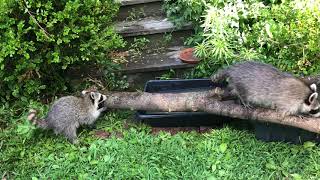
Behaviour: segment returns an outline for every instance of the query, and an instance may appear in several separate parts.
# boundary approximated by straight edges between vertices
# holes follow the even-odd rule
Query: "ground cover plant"
[[[267,143],[256,140],[253,134],[246,131],[242,131],[229,127],[214,130],[201,134],[194,132],[182,132],[172,135],[166,132],[154,133],[150,127],[130,123],[131,111],[115,111],[110,113],[98,121],[96,130],[83,129],[79,131],[80,145],[71,145],[61,136],[55,136],[51,131],[31,130],[24,131],[20,126],[15,125],[0,132],[0,143],[0,169],[1,175],[13,179],[34,179],[61,178],[94,179],[100,178],[107,179],[225,179],[279,179],[283,178],[296,179],[320,179],[320,148],[313,143],[309,142],[302,145],[292,145],[284,143]],[[101,133],[97,138],[96,133],[102,130],[108,133]],[[23,116],[18,120],[23,123]]]

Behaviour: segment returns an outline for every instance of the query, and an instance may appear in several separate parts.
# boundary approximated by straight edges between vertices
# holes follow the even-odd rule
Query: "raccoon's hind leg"
[[[245,108],[249,110],[253,108],[250,104],[243,99],[244,98],[239,95],[238,97],[240,101],[240,102]]]
[[[63,132],[63,133],[69,141],[70,142],[73,144],[77,144],[78,142],[76,132],[77,127],[75,126],[70,126],[66,128],[65,128]]]
[[[231,81],[228,85],[227,89],[229,89],[230,94],[233,96],[237,97],[240,102],[240,104],[242,104],[245,108],[249,110],[250,109],[252,109],[252,107],[247,100],[243,97],[242,96],[239,90],[237,90],[239,89],[235,87]]]

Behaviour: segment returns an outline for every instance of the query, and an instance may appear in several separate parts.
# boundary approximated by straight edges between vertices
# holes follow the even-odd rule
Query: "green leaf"
[[[222,143],[221,145],[220,143],[219,149],[220,147],[220,151],[224,153],[226,150],[228,145],[226,143]]]
[[[294,180],[302,180],[302,179],[301,175],[297,174],[291,174],[291,176],[292,176]]]
[[[273,170],[277,169],[277,167],[273,161],[270,162],[266,164],[266,168],[269,169]]]
[[[208,180],[216,180],[218,179],[214,176],[211,176],[206,179]]]
[[[313,142],[308,141],[304,143],[303,146],[304,148],[308,149],[316,146],[317,145]]]
[[[55,169],[59,169],[61,167],[58,165],[53,165],[52,168]]]
[[[63,41],[59,38],[57,41],[57,45],[61,44],[62,42]]]
[[[214,163],[211,167],[212,172],[213,172],[217,169],[217,165],[215,164]]]

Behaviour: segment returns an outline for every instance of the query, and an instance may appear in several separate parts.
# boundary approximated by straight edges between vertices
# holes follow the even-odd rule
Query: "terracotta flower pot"
[[[195,58],[193,51],[194,53],[194,48],[189,48],[182,50],[179,55],[179,57],[183,62],[191,64],[195,64],[199,63],[199,60],[196,56]]]

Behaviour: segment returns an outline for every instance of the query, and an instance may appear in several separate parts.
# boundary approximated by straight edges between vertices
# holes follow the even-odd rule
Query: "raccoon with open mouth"
[[[241,63],[237,63],[224,69],[220,70],[215,74],[210,77],[213,82],[218,82],[227,81],[228,83],[227,89],[229,89],[231,94],[239,98],[242,104],[247,107],[251,107],[251,105],[259,107],[275,109],[283,113],[283,115],[298,115],[307,114],[316,117],[320,117],[320,110],[319,112],[320,105],[317,99],[318,96],[316,84],[308,85],[301,80],[288,73],[282,72],[276,68],[268,64],[254,61],[246,61]]]
[[[31,109],[28,116],[28,120],[29,120],[38,127],[45,129],[53,129],[56,134],[63,134],[70,142],[74,144],[78,143],[76,132],[77,128],[81,125],[90,125],[94,123],[103,111],[107,110],[103,105],[104,101],[106,100],[106,96],[98,92],[86,91],[82,91],[82,95],[80,97],[72,96],[68,96],[62,97],[55,101],[51,107],[47,115],[44,119],[39,120],[36,115],[36,110]]]

